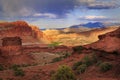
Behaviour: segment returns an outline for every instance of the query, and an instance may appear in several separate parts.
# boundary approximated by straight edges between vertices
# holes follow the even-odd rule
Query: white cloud
[[[119,2],[119,0],[77,0],[77,1],[79,5],[79,6],[83,6],[89,9],[105,9],[118,8],[120,5],[118,4]]]
[[[78,2],[83,3],[89,3],[97,1],[95,0],[77,0]]]
[[[91,20],[96,19],[106,19],[108,17],[102,16],[92,16],[88,15],[90,16],[86,16],[83,18]]]
[[[36,13],[32,16],[37,17],[44,17],[53,18],[57,18],[57,15],[50,13]]]
[[[87,16],[81,16],[77,19],[83,20],[94,21],[100,21],[111,20],[113,18],[109,18],[105,16],[99,16],[89,15]]]
[[[102,9],[106,9],[115,8],[119,6],[120,5],[116,5],[118,4],[112,1],[110,2],[102,2],[98,1],[100,2],[96,1],[98,2],[88,4],[88,8],[92,8],[96,9],[94,8],[99,9],[97,8],[101,9],[104,8]]]

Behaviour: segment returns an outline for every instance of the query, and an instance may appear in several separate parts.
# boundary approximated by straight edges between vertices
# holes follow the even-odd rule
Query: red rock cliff
[[[120,28],[118,28],[118,29],[112,32],[106,33],[108,34],[101,35],[99,36],[99,40],[96,42],[89,45],[84,46],[87,48],[96,49],[94,50],[99,50],[112,53],[115,52],[120,54]]]
[[[0,36],[9,36],[7,37],[12,36],[20,36],[23,35],[21,36],[27,35],[31,35],[32,33],[32,29],[31,28],[26,22],[22,21],[18,21],[14,22],[10,22],[2,23],[0,25]]]
[[[12,37],[19,36],[21,38],[23,43],[31,43],[38,42],[42,41],[42,38],[44,41],[43,36],[42,30],[41,32],[40,29],[34,26],[32,26],[28,25],[25,21],[18,21],[14,22],[8,22],[0,23],[0,39],[4,38],[5,37]],[[0,40],[1,45],[2,43],[2,41]]]

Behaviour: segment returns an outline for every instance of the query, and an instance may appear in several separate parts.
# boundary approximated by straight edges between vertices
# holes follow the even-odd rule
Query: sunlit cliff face
[[[83,32],[77,33],[71,33],[67,34],[58,30],[46,30],[42,32],[45,34],[45,35],[50,37],[50,39],[51,37],[50,42],[62,42],[62,44],[71,46],[82,45],[89,44],[98,40],[98,35],[105,34],[105,33],[113,31],[117,29],[117,27],[108,27],[110,28],[101,29],[97,29]]]

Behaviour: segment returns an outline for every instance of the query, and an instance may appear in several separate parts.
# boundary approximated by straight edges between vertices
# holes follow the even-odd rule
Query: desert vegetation
[[[18,66],[20,65],[14,65],[10,68],[13,70],[15,76],[25,76],[25,72]]]
[[[84,47],[82,46],[75,46],[77,47],[73,47],[74,52],[76,52],[80,54],[82,51],[83,49],[84,51]]]
[[[89,55],[87,55],[81,60],[73,64],[72,69],[76,71],[76,73],[81,74],[85,72],[88,67],[93,65],[97,64],[98,60],[97,56],[93,53]]]
[[[73,72],[71,68],[65,65],[63,65],[59,67],[55,74],[52,75],[51,80],[76,80],[75,74]]]
[[[48,48],[49,47],[53,49],[61,44],[61,42],[50,42],[52,43],[48,44]]]
[[[54,58],[52,61],[52,63],[60,61],[72,55],[71,53],[65,53],[63,54],[59,57]],[[60,53],[59,52],[59,54],[60,54]]]
[[[0,71],[3,71],[5,69],[3,65],[1,63],[0,65]]]
[[[105,72],[110,71],[108,70],[112,69],[112,64],[108,62],[104,62],[99,65],[100,71]]]

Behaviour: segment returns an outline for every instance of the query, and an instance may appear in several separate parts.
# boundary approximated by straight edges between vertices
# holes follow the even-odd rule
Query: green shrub
[[[82,52],[83,49],[84,51],[84,47],[82,46],[77,46],[73,48],[74,52],[82,53],[80,52]]]
[[[25,67],[32,66],[31,64],[22,64],[21,67]]]
[[[61,42],[53,42],[50,44],[48,44],[48,47],[53,48],[53,49],[61,44]]]
[[[67,58],[68,57],[72,55],[69,53],[65,53],[63,57],[63,58]]]
[[[53,59],[52,62],[52,63],[57,62],[62,60],[62,58],[61,57],[57,57]]]
[[[56,72],[56,73],[52,75],[51,80],[76,80],[74,73],[73,73],[71,68],[65,65],[61,66],[60,66]]]
[[[94,53],[91,54],[91,59],[92,63],[97,63],[98,62],[98,58],[96,54]]]
[[[21,66],[19,65],[15,64],[11,66],[10,69],[16,70]]]
[[[70,56],[72,54],[69,53],[64,54],[63,56],[54,58],[52,61],[52,63],[60,61],[63,59],[64,59]]]
[[[73,70],[76,70],[78,66],[79,66],[83,63],[80,61],[75,63],[74,63],[72,67]]]
[[[110,70],[111,68],[112,70],[112,64],[111,64],[108,62],[104,62],[99,65],[100,69],[100,71],[105,72]]]
[[[96,66],[99,66],[102,62],[100,59],[98,62],[97,60]]]
[[[23,70],[21,69],[18,69],[14,70],[14,75],[17,76],[24,76],[25,74]]]
[[[3,65],[0,64],[0,71],[3,71],[4,69]]]
[[[24,76],[25,75],[24,72],[20,67],[20,65],[17,65],[15,64],[11,66],[10,69],[12,69],[14,71],[14,75],[17,76]]]
[[[90,57],[88,55],[86,56],[82,59],[83,63],[87,65],[88,66],[92,65],[92,61]]]
[[[79,74],[84,73],[87,67],[87,65],[85,64],[80,65],[77,69],[77,73]]]

